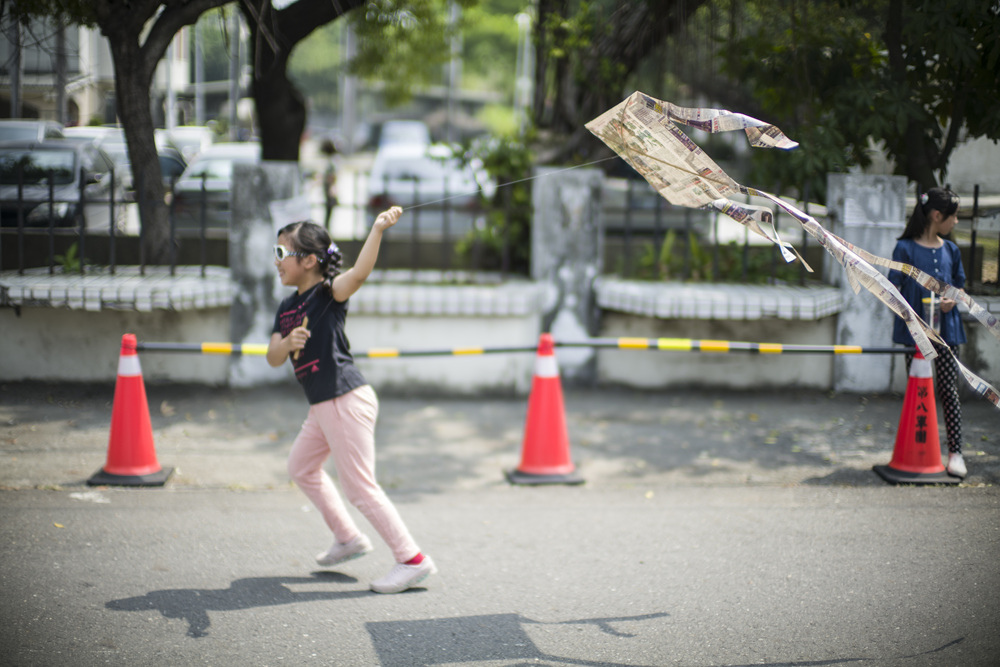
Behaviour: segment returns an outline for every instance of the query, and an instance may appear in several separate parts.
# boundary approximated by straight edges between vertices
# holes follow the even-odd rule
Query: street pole
[[[57,119],[61,124],[66,125],[68,121],[68,116],[66,89],[67,81],[66,26],[62,20],[57,19],[56,34],[55,72],[56,80],[56,103]]]
[[[451,0],[449,4],[449,27],[451,31],[450,52],[450,59],[448,67],[446,138],[447,143],[452,144],[455,140],[455,103],[456,91],[459,85],[461,62],[460,58],[461,50],[461,37],[457,30],[457,26],[461,10],[456,1]]]
[[[173,39],[168,45],[166,55],[165,72],[167,93],[166,116],[166,121],[165,125],[167,130],[173,130],[176,126],[176,118],[177,98],[173,75],[175,50],[173,44]]]
[[[346,25],[343,34],[343,44],[341,60],[341,83],[340,87],[341,105],[341,124],[343,139],[343,146],[337,148],[347,154],[353,154],[355,149],[354,138],[356,130],[357,104],[357,79],[348,71],[350,63],[355,54],[355,36],[349,22],[345,21]]]
[[[20,118],[23,114],[23,102],[22,97],[23,75],[22,40],[21,26],[17,19],[8,15],[9,24],[8,29],[8,36],[13,49],[10,66],[10,79],[11,83],[10,100],[10,113],[12,118]]]
[[[240,63],[239,59],[240,47],[239,43],[240,37],[240,31],[238,9],[232,8],[230,16],[230,40],[229,95],[229,132],[230,140],[234,141],[238,140],[238,114]]]
[[[202,25],[200,19],[195,25],[195,56],[194,71],[195,77],[195,124],[199,126],[204,126],[205,122],[205,104],[203,82],[204,84],[204,68],[202,46]]]
[[[532,20],[529,14],[522,12],[514,16],[518,26],[518,46],[515,78],[515,113],[518,124],[519,133],[523,135],[527,129],[529,111],[531,107],[533,56],[531,45],[530,33]]]

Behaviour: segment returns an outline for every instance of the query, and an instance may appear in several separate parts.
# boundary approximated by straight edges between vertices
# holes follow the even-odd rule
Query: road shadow
[[[209,611],[235,611],[256,608],[315,601],[350,599],[378,595],[368,590],[294,592],[287,586],[314,583],[352,584],[358,583],[356,578],[336,572],[318,571],[307,577],[257,577],[238,579],[232,582],[228,589],[169,589],[152,591],[143,595],[106,602],[106,608],[117,611],[141,611],[156,610],[165,618],[185,620],[188,624],[187,635],[194,638],[206,637],[211,624]],[[418,592],[423,589],[410,589]]]
[[[614,624],[628,622],[643,622],[670,616],[666,611],[635,616],[583,619],[550,623],[543,623],[512,613],[401,621],[367,622],[366,626],[378,655],[380,667],[414,667],[421,665],[458,664],[504,660],[521,660],[523,665],[536,664],[540,661],[592,667],[624,667],[626,663],[616,663],[562,657],[545,653],[539,649],[525,631],[524,626],[533,624],[554,625],[594,625],[606,634],[620,638],[631,638],[637,635],[617,629]],[[631,667],[643,667],[628,662]]]

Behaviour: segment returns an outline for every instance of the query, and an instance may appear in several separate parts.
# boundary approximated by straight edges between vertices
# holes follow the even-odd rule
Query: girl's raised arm
[[[385,230],[396,224],[402,213],[402,209],[397,206],[380,213],[375,222],[367,239],[363,246],[353,267],[335,277],[333,281],[333,295],[336,300],[342,302],[351,297],[366,281],[374,267],[379,251],[382,235]]]

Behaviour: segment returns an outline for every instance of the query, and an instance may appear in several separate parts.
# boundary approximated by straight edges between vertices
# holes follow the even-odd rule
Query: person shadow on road
[[[171,589],[152,591],[143,595],[106,602],[106,608],[118,611],[134,611],[157,610],[166,618],[187,620],[188,626],[187,635],[196,638],[207,636],[210,625],[209,611],[234,611],[254,608],[323,600],[347,599],[375,595],[370,590],[327,591],[315,591],[295,592],[287,586],[292,585],[327,583],[357,583],[357,578],[335,572],[314,572],[311,577],[257,577],[238,579],[232,582],[228,589]]]

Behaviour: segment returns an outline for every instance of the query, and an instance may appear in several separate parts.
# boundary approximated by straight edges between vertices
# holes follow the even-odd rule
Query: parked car
[[[422,235],[438,236],[444,233],[446,224],[449,235],[461,235],[471,230],[483,215],[481,204],[483,197],[491,198],[496,187],[477,163],[463,164],[448,145],[436,144],[425,147],[410,145],[391,146],[378,150],[368,180],[369,207],[376,212],[395,205],[413,209],[408,217]]]
[[[34,119],[1,119],[0,124],[0,142],[13,141],[42,141],[48,139],[62,138],[64,128],[59,122]]]
[[[64,133],[67,139],[80,142],[91,142],[104,151],[113,160],[116,171],[116,176],[119,176],[127,193],[131,195],[134,189],[132,172],[128,150],[123,129],[117,127],[101,126],[80,126],[64,128]]]
[[[180,151],[168,146],[157,148],[158,157],[160,165],[162,181],[167,192],[171,192],[176,181],[180,178],[187,167],[187,163]]]
[[[227,229],[231,216],[231,194],[234,163],[252,164],[260,162],[260,145],[256,142],[214,144],[200,153],[198,157],[188,165],[174,187],[173,207],[177,228],[199,229],[202,223],[203,207],[206,227]]]
[[[111,158],[95,145],[60,139],[52,139],[42,142],[0,142],[0,223],[4,227],[17,227],[21,210],[25,227],[47,227],[51,224],[56,227],[71,227],[85,224],[88,229],[108,231],[113,220],[118,230],[124,229],[124,190],[117,175],[113,175]],[[85,199],[84,207],[80,208],[81,190]],[[114,211],[110,202],[114,195]]]
[[[391,146],[404,146],[408,145],[426,147],[431,144],[430,132],[426,123],[418,120],[394,120],[384,122],[380,128],[379,139],[379,149]]]
[[[186,162],[190,163],[202,152],[214,144],[216,135],[210,128],[202,126],[180,126],[172,129],[156,130],[159,137],[158,143],[168,145],[180,151]]]

